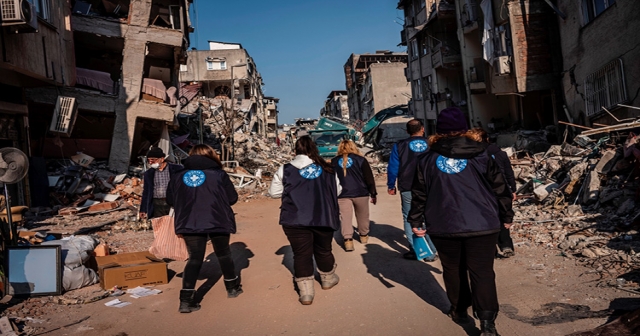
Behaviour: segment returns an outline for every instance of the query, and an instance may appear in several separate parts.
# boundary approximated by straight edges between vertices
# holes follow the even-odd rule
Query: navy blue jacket
[[[511,193],[494,159],[486,152],[484,144],[461,136],[441,139],[432,145],[429,152],[422,157],[419,163],[412,190],[412,203],[408,218],[409,223],[415,228],[421,227],[424,221],[428,235],[441,236],[477,236],[500,232],[501,223],[512,223],[513,215]]]
[[[154,212],[153,201],[154,179],[155,177],[156,169],[150,168],[144,173],[143,178],[143,191],[141,203],[140,208],[140,213],[146,213],[149,219],[153,217],[153,210]],[[178,172],[184,168],[181,165],[169,164],[165,169],[169,169],[170,178],[172,177]]]
[[[370,166],[367,160],[362,156],[354,154],[348,154],[347,165],[347,175],[344,175],[343,156],[339,156],[332,159],[332,164],[342,187],[342,191],[338,198],[352,198],[369,196],[372,198],[376,198],[377,194],[374,177]]]
[[[279,224],[287,226],[329,227],[335,230],[340,229],[339,211],[337,199],[337,184],[335,174],[329,173],[316,164],[312,164],[306,167],[299,169],[291,164],[285,164],[283,168],[283,176],[282,180],[283,188],[281,210]]]
[[[234,213],[231,206],[237,202],[238,195],[228,175],[215,161],[203,156],[191,156],[184,161],[184,169],[172,177],[167,192],[167,203],[173,206],[175,211],[175,234],[236,233],[236,225]]]
[[[514,193],[517,191],[516,188],[515,176],[512,168],[510,160],[506,153],[495,144],[488,144],[486,148],[488,154],[494,158],[504,177],[509,187],[511,192]]]
[[[427,143],[427,139],[421,136],[413,136],[398,142],[393,147],[392,152],[389,160],[387,172],[388,178],[387,184],[389,189],[396,189],[396,177],[397,179],[398,189],[402,192],[411,191],[411,188],[416,169],[418,158],[426,152],[428,148]]]

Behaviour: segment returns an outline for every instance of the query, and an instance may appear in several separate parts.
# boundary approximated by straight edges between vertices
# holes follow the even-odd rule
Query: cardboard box
[[[144,286],[162,284],[166,284],[168,280],[167,264],[146,251],[144,252],[126,253],[101,257],[96,257],[101,287],[106,290],[117,286],[125,289],[140,286]]]

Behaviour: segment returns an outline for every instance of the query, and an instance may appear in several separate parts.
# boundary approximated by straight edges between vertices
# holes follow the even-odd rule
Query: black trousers
[[[162,198],[163,199],[158,199],[154,198],[153,201],[153,212],[151,217],[149,218],[155,218],[164,216],[169,215],[171,207],[167,204],[166,199]]]
[[[294,276],[297,278],[309,277],[314,275],[314,267],[313,260],[314,256],[319,271],[328,272],[332,270],[335,263],[335,259],[332,253],[332,242],[334,230],[330,228],[314,227],[303,227],[283,226],[283,230],[289,241],[292,248],[294,260]]]
[[[229,246],[230,234],[200,234],[198,235],[183,235],[188,251],[189,257],[183,273],[183,289],[194,289],[202,266],[206,248],[207,240],[211,240],[214,250],[222,271],[224,279],[233,279],[236,277],[234,264]]]
[[[512,239],[510,235],[510,230],[505,228],[503,224],[501,224],[501,229],[498,238],[498,245],[500,249],[501,250],[508,247],[509,248],[514,249],[514,245]]]
[[[498,312],[498,303],[494,269],[493,268],[496,244],[498,237],[498,233],[474,237],[466,237],[448,238],[433,236],[431,238],[438,252],[443,268],[443,276],[447,295],[452,305],[459,311],[465,311],[471,305],[476,312]]]

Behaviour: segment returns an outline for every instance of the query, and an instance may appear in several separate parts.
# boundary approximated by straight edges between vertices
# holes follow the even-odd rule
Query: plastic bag
[[[175,234],[174,224],[174,220],[173,216],[170,215],[152,219],[152,224],[154,235],[154,240],[150,249],[149,252],[158,258],[165,258],[180,261],[188,260],[188,254],[185,241]]]
[[[90,258],[91,254],[99,242],[89,236],[73,236],[68,238],[60,240],[56,240],[42,243],[41,245],[48,246],[54,246],[58,245],[61,246],[62,258],[63,264],[72,268],[82,266]]]
[[[73,268],[66,266],[64,267],[63,272],[62,286],[65,291],[68,291],[92,285],[99,281],[99,277],[94,270],[81,265],[77,267]]]

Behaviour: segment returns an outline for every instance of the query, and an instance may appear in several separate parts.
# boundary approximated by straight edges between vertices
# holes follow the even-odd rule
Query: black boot
[[[414,250],[412,249],[409,250],[409,251],[402,255],[404,259],[413,260],[417,260],[417,256]]]
[[[190,290],[180,290],[180,302],[179,313],[190,313],[196,311],[200,309],[200,305],[196,302],[195,297],[196,291],[192,289]]]
[[[242,286],[240,283],[240,277],[235,277],[237,278],[226,280],[228,279],[224,279],[225,286],[228,294],[228,298],[234,298],[238,296],[242,293],[243,293]]]
[[[456,308],[458,307],[452,306],[448,314],[452,319],[454,323],[461,324],[465,324],[470,322],[468,314],[467,309],[460,309]]]
[[[497,312],[489,311],[479,311],[475,313],[480,320],[481,328],[481,336],[499,336],[495,326],[495,320],[497,316]]]

